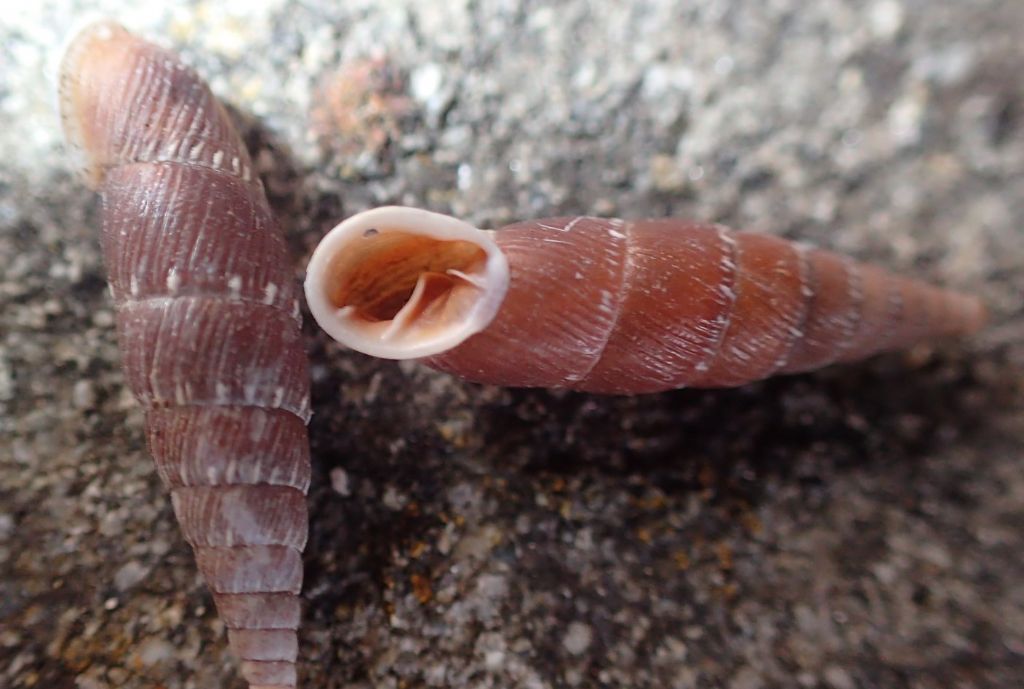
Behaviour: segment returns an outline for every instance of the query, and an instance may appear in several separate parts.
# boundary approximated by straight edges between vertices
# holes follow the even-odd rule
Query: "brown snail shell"
[[[146,412],[146,434],[160,477],[171,492],[173,508],[229,632],[229,644],[242,661],[242,672],[252,687],[295,687],[302,557],[307,535],[306,493],[311,475],[306,424],[310,418],[308,362],[300,338],[300,316],[287,249],[243,143],[228,116],[203,79],[171,53],[136,37],[114,23],[99,23],[86,29],[73,40],[62,63],[60,98],[65,133],[90,184],[102,194],[103,245],[127,383]]]
[[[554,218],[519,223],[494,231],[477,230],[457,219],[417,209],[390,207],[366,211],[343,222],[324,238],[309,263],[305,290],[314,319],[335,339],[364,353],[389,358],[424,358],[427,364],[475,381],[514,386],[562,387],[601,393],[634,394],[677,388],[736,386],[776,374],[805,371],[942,336],[972,333],[985,323],[985,309],[978,299],[895,275],[823,250],[762,234],[735,232],[720,226],[673,219],[627,221],[588,217]]]

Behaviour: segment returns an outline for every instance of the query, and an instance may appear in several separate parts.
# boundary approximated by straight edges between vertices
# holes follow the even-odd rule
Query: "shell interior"
[[[342,223],[325,238],[311,260],[306,287],[311,309],[319,324],[340,342],[367,354],[397,359],[425,357],[450,349],[487,325],[494,316],[507,288],[508,272],[504,257],[488,234],[453,218],[415,209],[387,208],[362,213]]]

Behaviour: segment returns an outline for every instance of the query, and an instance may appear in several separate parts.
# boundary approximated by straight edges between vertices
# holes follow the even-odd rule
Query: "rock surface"
[[[297,277],[319,236],[343,216],[384,202],[412,204],[461,215],[482,227],[540,215],[694,216],[807,240],[985,296],[995,317],[982,337],[730,391],[688,391],[631,399],[478,387],[424,369],[346,353],[307,325],[314,376],[314,476],[301,654],[305,687],[730,687],[1009,687],[1024,683],[1024,296],[1024,5],[1013,0],[920,0],[724,2],[369,1],[132,3],[108,0],[88,5],[182,51],[237,111],[294,251]],[[87,16],[83,0],[51,0],[10,10],[0,28],[0,599],[0,687],[242,687],[211,604],[144,448],[140,411],[124,388],[99,252],[96,199],[71,177],[61,149],[49,81],[68,31]]]

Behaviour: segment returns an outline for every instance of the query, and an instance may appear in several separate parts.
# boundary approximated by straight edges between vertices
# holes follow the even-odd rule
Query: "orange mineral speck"
[[[672,556],[678,570],[685,571],[691,566],[691,560],[688,554],[682,550],[676,550]]]
[[[427,577],[417,574],[412,574],[410,577],[410,582],[415,596],[422,606],[427,604],[433,599],[433,593],[430,581]]]

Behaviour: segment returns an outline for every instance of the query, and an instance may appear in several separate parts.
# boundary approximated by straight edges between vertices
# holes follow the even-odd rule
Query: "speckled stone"
[[[303,686],[313,689],[644,687],[1001,688],[1024,684],[1024,302],[1024,4],[1014,0],[718,1],[415,2],[411,0],[168,2],[54,0],[21,4],[0,22],[0,507],[0,686],[66,689],[244,687],[144,446],[141,413],[124,387],[99,251],[97,199],[70,176],[53,109],[52,76],[70,28],[100,11],[182,52],[233,106],[293,249],[297,278],[317,239],[343,216],[376,205],[400,202],[458,214],[483,227],[541,215],[693,216],[799,238],[980,294],[992,305],[994,325],[979,337],[729,391],[689,391],[629,399],[477,387],[422,368],[347,353],[307,324],[314,387],[312,515],[301,644]]]

